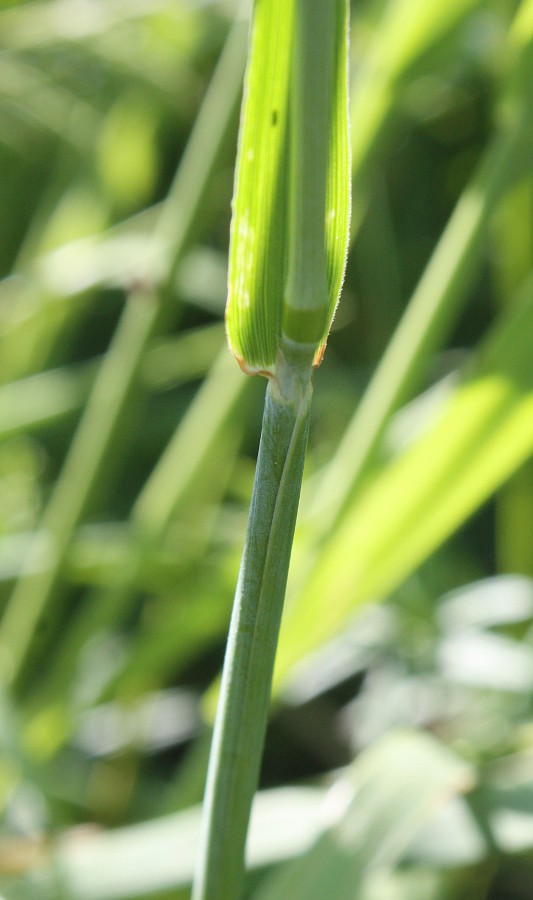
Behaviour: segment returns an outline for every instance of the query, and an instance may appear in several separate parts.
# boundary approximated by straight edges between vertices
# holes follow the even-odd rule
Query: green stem
[[[268,713],[272,676],[298,505],[309,423],[312,388],[310,368],[298,369],[282,363],[278,365],[278,378],[269,382],[266,397],[261,440],[244,549],[228,641],[205,794],[203,827],[197,875],[193,892],[193,900],[236,900],[240,896],[244,870],[244,854],[251,804],[258,780]]]

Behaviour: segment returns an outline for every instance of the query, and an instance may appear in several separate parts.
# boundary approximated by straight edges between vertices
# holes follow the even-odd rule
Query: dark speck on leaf
[[[278,114],[277,110],[273,110],[272,113],[271,118],[271,122],[272,126],[276,126],[278,121]]]

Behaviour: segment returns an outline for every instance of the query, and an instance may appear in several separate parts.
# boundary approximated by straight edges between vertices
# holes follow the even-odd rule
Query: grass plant
[[[188,900],[221,897],[304,900],[511,900],[532,897],[533,807],[532,363],[533,3],[528,0],[370,0],[363,2],[140,0],[5,0],[0,13],[0,893],[5,900]],[[202,805],[217,698],[217,721],[202,821]],[[244,369],[268,377],[247,378],[229,354],[224,331]],[[345,258],[350,180],[353,198],[349,254]],[[344,276],[342,303],[331,320]]]
[[[350,189],[348,141],[347,66],[348,10],[344,0],[311,4],[300,0],[292,3],[258,3],[254,8],[236,184],[227,318],[229,342],[244,371],[265,373],[269,378],[250,513],[229,636],[207,780],[203,833],[193,897],[197,900],[237,898],[242,894],[245,846],[252,800],[257,787],[268,713],[273,672],[301,486],[310,418],[313,365],[320,360],[336,303],[345,263]]]

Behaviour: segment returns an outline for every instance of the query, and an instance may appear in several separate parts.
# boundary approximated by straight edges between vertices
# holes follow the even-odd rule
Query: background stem
[[[244,867],[244,852],[251,805],[258,779],[267,720],[272,676],[300,491],[309,423],[311,392],[311,372],[285,368],[281,363],[278,379],[270,381],[267,389],[261,439],[244,550],[230,628],[204,801],[204,817],[198,870],[193,896],[194,900],[235,900],[240,896]]]
[[[157,223],[153,240],[154,253],[163,246],[161,275],[158,283],[130,291],[109,352],[96,378],[65,463],[43,514],[40,532],[34,539],[20,578],[5,609],[0,626],[0,674],[21,689],[27,671],[34,668],[50,628],[39,634],[39,626],[46,617],[60,616],[63,610],[57,589],[65,560],[74,533],[98,484],[111,442],[125,413],[150,339],[177,310],[172,285],[178,263],[181,259],[231,122],[241,90],[246,30],[245,23],[239,18],[231,31],[211,85]],[[48,556],[48,566],[41,563]]]

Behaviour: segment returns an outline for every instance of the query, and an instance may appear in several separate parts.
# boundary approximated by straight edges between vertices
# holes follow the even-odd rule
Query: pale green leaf
[[[293,900],[321,900],[325,897],[346,900],[361,896],[365,879],[371,871],[393,866],[402,856],[410,843],[436,811],[454,795],[472,786],[473,772],[469,766],[427,735],[400,732],[391,734],[365,751],[333,788],[330,796],[329,811],[332,824],[304,856],[273,876],[267,887],[256,894],[257,900],[276,900],[281,897],[289,897]]]
[[[437,420],[407,451],[371,482],[364,493],[355,499],[341,523],[328,540],[316,566],[296,602],[291,606],[282,632],[278,662],[278,676],[306,652],[318,646],[339,631],[361,603],[391,591],[471,515],[533,453],[533,365],[531,361],[531,337],[533,326],[533,285],[529,282],[522,302],[500,324],[482,348],[478,362],[464,383],[454,392]]]
[[[200,809],[195,807],[178,813],[112,831],[65,835],[57,844],[55,864],[72,896],[80,900],[132,900],[150,893],[187,887],[191,882],[199,835]],[[255,801],[248,852],[248,864],[253,867],[285,860],[305,850],[316,838],[323,826],[323,790],[308,788],[282,789],[260,792]]]

